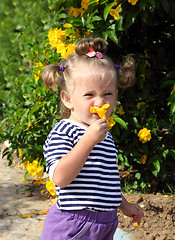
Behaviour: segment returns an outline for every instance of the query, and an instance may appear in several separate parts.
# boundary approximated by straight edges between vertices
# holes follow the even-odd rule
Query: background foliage
[[[114,114],[122,118],[126,124],[117,124],[112,128],[112,133],[119,151],[118,163],[126,170],[122,183],[131,183],[133,189],[173,192],[175,177],[175,152],[174,148],[175,126],[175,71],[174,67],[175,59],[175,2],[171,0],[127,0],[98,0],[85,1],[69,0],[46,0],[38,1],[2,0],[0,6],[1,21],[0,26],[0,80],[1,84],[0,93],[0,113],[1,117],[0,136],[1,141],[9,140],[12,145],[3,151],[11,164],[13,160],[12,154],[15,150],[24,162],[32,163],[35,159],[45,170],[45,161],[43,157],[43,144],[50,130],[59,119],[59,95],[45,88],[40,78],[40,72],[45,65],[60,61],[62,57],[71,51],[72,43],[80,37],[91,36],[100,36],[108,42],[108,53],[118,65],[127,54],[133,53],[137,61],[136,84],[131,89],[119,89],[119,100]],[[65,33],[61,40],[66,49],[64,53],[53,47],[53,41],[49,43],[48,30],[57,28]],[[144,128],[150,129],[151,139],[143,143],[139,141],[138,132]],[[26,176],[30,173],[29,167]],[[65,22],[72,25],[66,26]],[[58,41],[57,45],[62,44]]]

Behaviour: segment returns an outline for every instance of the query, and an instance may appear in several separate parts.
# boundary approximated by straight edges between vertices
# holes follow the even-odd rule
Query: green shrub
[[[171,0],[153,0],[123,1],[97,0],[85,1],[55,0],[33,1],[5,0],[1,3],[0,16],[1,14],[0,35],[1,42],[0,71],[1,86],[0,93],[0,114],[2,118],[0,129],[0,140],[9,140],[12,145],[3,151],[11,164],[13,160],[12,154],[15,150],[24,162],[38,159],[38,165],[42,165],[45,170],[45,162],[42,152],[44,142],[50,130],[60,117],[59,110],[59,95],[45,88],[40,77],[40,72],[45,65],[59,61],[73,50],[73,43],[81,37],[90,36],[100,36],[108,42],[108,53],[118,65],[122,60],[122,56],[133,53],[136,59],[137,66],[135,87],[127,89],[119,89],[118,103],[114,114],[121,118],[111,131],[119,150],[118,163],[126,170],[130,172],[128,182],[132,181],[134,189],[148,190],[150,187],[152,191],[173,191],[173,184],[175,168],[174,131],[175,119],[174,115],[175,109],[175,72],[173,63],[174,38],[175,3]],[[145,128],[150,130],[151,138],[139,141],[138,132]],[[58,36],[55,43],[52,35]]]

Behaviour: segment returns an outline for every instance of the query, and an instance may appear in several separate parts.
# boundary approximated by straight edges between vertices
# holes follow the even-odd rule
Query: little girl
[[[133,221],[139,224],[143,215],[142,209],[138,205],[127,202],[121,192],[119,174],[116,163],[117,155],[117,151],[112,137],[108,129],[108,125],[106,119],[101,119],[95,111],[91,113],[89,108],[100,109],[105,103],[109,106],[106,110],[106,118],[110,117],[117,98],[117,86],[128,87],[134,83],[134,63],[132,58],[127,59],[123,66],[116,65],[104,54],[107,47],[105,42],[100,38],[80,40],[76,45],[75,52],[71,56],[60,65],[55,64],[49,65],[43,70],[42,75],[43,80],[46,86],[55,90],[58,86],[61,90],[60,96],[63,104],[62,113],[63,119],[54,126],[47,139],[44,146],[44,155],[47,162],[47,172],[55,184],[58,198],[57,204],[51,208],[46,217],[41,238],[43,240],[75,240],[79,239],[86,240],[112,240],[118,224],[117,212],[118,208],[126,215],[133,218]],[[120,72],[120,78],[117,76],[116,67]]]

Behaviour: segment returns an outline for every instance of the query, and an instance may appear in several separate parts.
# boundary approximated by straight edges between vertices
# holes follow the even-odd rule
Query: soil
[[[150,194],[142,194],[144,195],[136,194],[124,194],[127,200],[135,203],[137,202],[142,208],[144,212],[144,217],[140,226],[133,226],[131,219],[125,216],[119,212],[119,228],[125,231],[130,233],[134,236],[134,240],[140,240],[138,239],[149,240],[175,240],[175,196],[164,195],[157,193],[156,195]]]

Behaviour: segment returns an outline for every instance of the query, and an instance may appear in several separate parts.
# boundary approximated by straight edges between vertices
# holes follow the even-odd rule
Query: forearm
[[[75,179],[81,170],[85,163],[89,155],[95,144],[93,142],[89,135],[85,133],[79,141],[71,151],[59,160],[58,164],[54,172],[53,179],[54,183],[60,187],[65,187]]]

